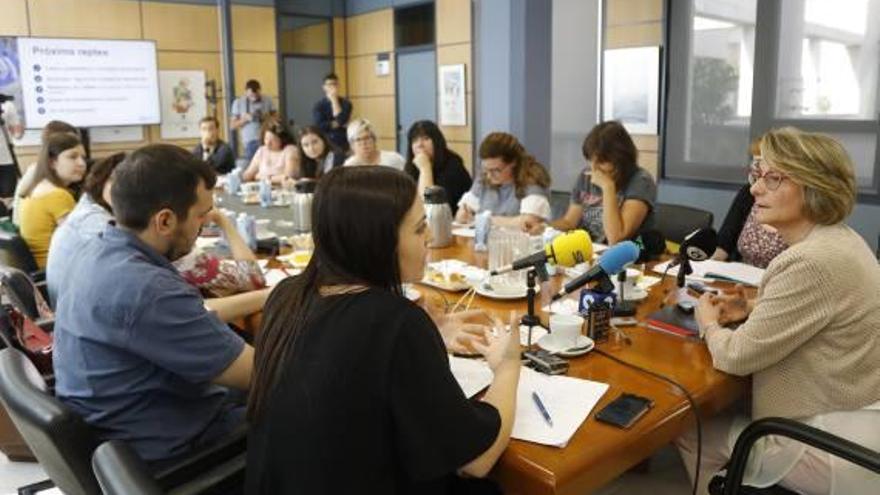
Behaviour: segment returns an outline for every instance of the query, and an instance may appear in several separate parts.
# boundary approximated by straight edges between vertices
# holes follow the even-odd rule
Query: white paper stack
[[[522,440],[551,446],[564,447],[608,389],[607,384],[564,376],[550,376],[522,367],[517,395],[516,414],[512,437]],[[491,384],[493,374],[485,361],[454,357],[450,357],[450,364],[453,374],[467,396],[471,397]],[[532,398],[532,391],[538,392],[552,419],[553,427],[548,423],[541,414]]]
[[[760,283],[765,271],[764,269],[737,262],[724,262],[713,260],[705,260],[707,261],[691,262],[693,273],[686,278],[703,281],[727,280],[757,287]],[[668,261],[654,266],[653,271],[663,274],[670,262]],[[679,266],[676,266],[669,269],[668,274],[672,276],[677,275]]]

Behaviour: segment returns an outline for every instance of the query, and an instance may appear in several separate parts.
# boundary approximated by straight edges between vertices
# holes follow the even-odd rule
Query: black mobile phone
[[[717,294],[719,290],[712,288],[708,287],[700,282],[689,282],[686,287],[699,295],[701,295],[707,292],[713,294]]]
[[[623,392],[622,394],[606,406],[596,414],[595,419],[627,430],[653,406],[653,400],[640,396]]]

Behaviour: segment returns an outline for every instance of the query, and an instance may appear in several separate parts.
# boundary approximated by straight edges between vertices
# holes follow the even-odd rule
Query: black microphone
[[[715,230],[710,227],[698,229],[686,236],[680,246],[677,261],[679,268],[677,276],[677,287],[684,287],[686,276],[693,272],[689,261],[703,261],[709,259],[714,253],[717,247],[717,234]]]
[[[565,284],[563,288],[556,294],[552,298],[553,301],[557,300],[585,285],[590,282],[602,279],[619,272],[625,268],[625,266],[637,260],[640,253],[638,246],[633,241],[623,241],[613,246],[603,253],[600,257],[597,263],[586,272]]]

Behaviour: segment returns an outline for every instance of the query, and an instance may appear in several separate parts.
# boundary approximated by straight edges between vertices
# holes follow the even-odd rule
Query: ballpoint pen
[[[553,422],[548,410],[547,409],[537,392],[533,391],[531,395],[533,400],[542,416],[549,426],[553,428]]]

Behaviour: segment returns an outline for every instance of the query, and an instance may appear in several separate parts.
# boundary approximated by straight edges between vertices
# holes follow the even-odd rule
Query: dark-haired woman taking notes
[[[519,341],[505,330],[474,335],[470,345],[485,356],[495,376],[482,401],[468,401],[450,372],[444,341],[452,342],[463,322],[446,320],[438,327],[422,309],[402,296],[401,283],[421,280],[425,264],[427,233],[424,208],[413,181],[403,173],[386,167],[343,167],[330,171],[319,183],[313,206],[315,252],[303,274],[278,284],[265,307],[263,326],[257,338],[255,367],[248,412],[250,428],[246,490],[248,494],[340,494],[344,493],[421,494],[461,493],[463,484],[473,483],[457,474],[478,477],[486,475],[507,445],[512,427],[520,366]]]

